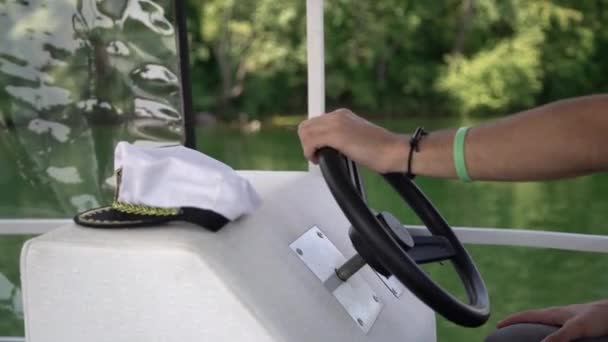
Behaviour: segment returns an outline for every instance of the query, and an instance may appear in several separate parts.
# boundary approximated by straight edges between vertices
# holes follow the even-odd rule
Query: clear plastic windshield
[[[118,141],[124,140],[141,144],[171,144],[184,142],[183,113],[173,3],[168,0],[0,0],[0,191],[10,196],[0,196],[0,218],[21,217],[65,217],[106,202],[112,192],[113,148]]]

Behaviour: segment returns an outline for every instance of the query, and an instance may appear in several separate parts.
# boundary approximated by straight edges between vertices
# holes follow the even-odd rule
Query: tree
[[[560,98],[605,90],[608,83],[603,77],[608,71],[608,31],[603,27],[608,18],[602,1],[549,0],[545,1],[511,0],[451,0],[439,1],[383,0],[376,1],[326,0],[326,76],[328,107],[348,106],[366,114],[501,114]],[[306,105],[306,64],[305,57],[304,2],[293,0],[280,1],[190,0],[193,44],[196,107],[215,110],[227,117],[241,111],[260,116],[276,113],[303,113]]]

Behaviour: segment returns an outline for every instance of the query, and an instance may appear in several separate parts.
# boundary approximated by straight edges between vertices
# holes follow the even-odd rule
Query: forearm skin
[[[608,95],[596,95],[559,101],[471,128],[467,134],[465,146],[465,159],[469,174],[475,180],[508,181],[530,181],[556,179],[572,177],[608,170]],[[445,178],[456,178],[453,155],[453,144],[455,128],[431,133],[421,143],[419,152],[415,154],[412,167],[414,173],[420,175]]]

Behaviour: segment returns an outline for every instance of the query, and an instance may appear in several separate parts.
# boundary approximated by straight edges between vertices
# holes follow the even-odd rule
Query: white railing
[[[608,253],[608,235],[583,234],[521,229],[472,227],[454,227],[455,232],[462,242],[466,244],[508,246],[517,246],[539,248],[551,248],[564,250]],[[0,235],[33,235],[42,234],[72,222],[72,219],[0,219]],[[430,234],[421,226],[405,226],[414,234]],[[608,227],[604,230],[608,233]]]
[[[464,227],[453,227],[454,230],[460,241],[465,244],[482,245],[507,246],[516,246],[536,248],[548,248],[565,250],[604,253],[608,253],[608,236],[604,235],[569,233],[535,230],[516,229],[508,228],[486,228]],[[429,235],[430,233],[422,226],[406,226],[412,235]],[[608,227],[605,231],[608,233]]]
[[[73,221],[70,219],[0,219],[0,235],[33,235],[42,234],[66,224],[67,224]]]

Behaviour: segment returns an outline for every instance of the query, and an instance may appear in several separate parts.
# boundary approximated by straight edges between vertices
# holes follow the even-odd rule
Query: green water
[[[608,175],[597,175],[572,180],[540,183],[484,183],[462,184],[458,182],[420,178],[416,181],[428,195],[452,225],[508,228],[545,229],[585,233],[608,234]],[[585,301],[608,297],[608,274],[605,270],[608,263],[608,256],[598,254],[522,248],[485,246],[467,246],[484,277],[490,293],[492,304],[492,320],[482,328],[470,329],[456,326],[438,318],[439,341],[461,342],[480,341],[490,331],[497,320],[511,312],[528,308]],[[238,129],[224,128],[198,130],[199,149],[239,169],[265,169],[269,170],[306,169],[306,162],[302,159],[295,128],[262,128],[260,133],[250,134],[241,133]],[[379,177],[365,172],[365,184],[372,206],[379,210],[388,210],[399,216],[404,223],[418,223]],[[18,284],[18,250],[25,237],[1,237],[0,242],[0,271],[14,283]],[[398,131],[410,131],[420,122],[430,129],[459,125],[455,120],[433,120],[397,121],[383,122],[387,126]],[[22,321],[0,303],[0,335],[22,335]],[[439,282],[462,296],[462,290],[454,273],[449,266],[432,265],[428,269]],[[18,185],[5,183],[0,198],[21,198],[23,202],[37,194],[16,196],[14,192]],[[0,205],[0,216],[14,216],[7,208]],[[48,213],[56,209],[48,207]]]

